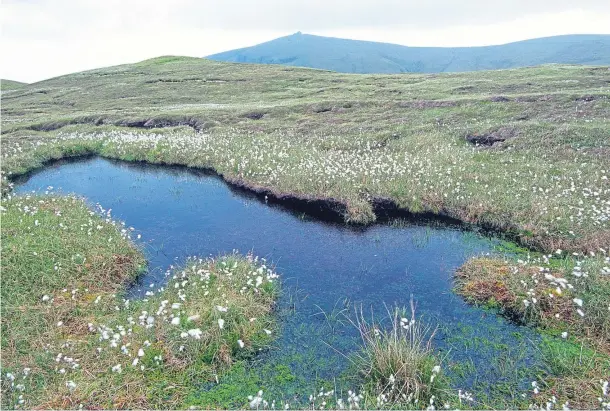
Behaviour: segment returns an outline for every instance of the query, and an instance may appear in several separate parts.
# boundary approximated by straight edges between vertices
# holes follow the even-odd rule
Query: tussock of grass
[[[107,213],[103,218],[89,210],[81,200],[70,197],[32,197],[13,197],[3,202],[2,221],[2,406],[8,408],[73,408],[81,406],[88,408],[171,408],[179,406],[186,396],[200,384],[213,381],[237,359],[244,359],[267,346],[274,333],[273,307],[278,291],[277,275],[260,260],[251,256],[232,255],[215,259],[189,259],[184,266],[168,272],[169,281],[164,288],[152,291],[143,300],[128,300],[123,294],[125,282],[134,278],[143,263],[141,255],[128,239],[129,230],[114,222]]]
[[[365,382],[365,390],[371,398],[367,399],[370,407],[425,407],[440,403],[447,398],[447,383],[440,369],[440,363],[433,353],[431,342],[434,332],[420,321],[416,321],[414,307],[412,303],[410,316],[408,316],[405,309],[394,308],[392,312],[388,311],[390,323],[388,327],[365,318],[362,311],[358,312],[355,320],[350,320],[359,331],[362,341],[362,350],[354,356],[353,361]]]
[[[575,265],[572,259],[554,259],[550,255],[528,261],[522,260],[507,260],[492,258],[473,258],[456,271],[456,291],[473,302],[500,308],[507,316],[524,323],[533,323],[549,330],[557,329],[586,338],[592,343],[610,353],[610,302],[610,259],[603,254],[595,257],[577,259]]]
[[[456,272],[456,291],[472,302],[496,308],[509,317],[522,323],[537,325],[544,333],[541,348],[548,369],[543,372],[532,401],[543,406],[554,397],[558,404],[568,402],[570,407],[581,409],[597,408],[601,384],[610,376],[610,259],[602,252],[599,256],[585,258],[558,258],[548,255],[526,260],[506,260],[495,258],[476,258],[470,260]]]

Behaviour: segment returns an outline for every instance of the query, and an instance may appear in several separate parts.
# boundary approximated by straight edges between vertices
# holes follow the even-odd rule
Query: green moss
[[[274,380],[277,385],[281,386],[288,383],[293,382],[296,378],[289,367],[283,364],[277,364],[274,370],[276,374]]]
[[[256,394],[261,388],[261,382],[256,375],[247,371],[245,363],[241,362],[234,365],[222,378],[222,384],[217,384],[211,383],[201,386],[200,390],[194,392],[187,397],[184,404],[188,406],[196,405],[204,408],[231,409],[236,409],[245,408],[247,401],[247,396]]]
[[[549,335],[543,333],[543,337],[540,346],[541,351],[549,368],[549,372],[554,376],[573,376],[578,377],[587,374],[587,372],[595,368],[597,362],[600,362],[602,367],[610,372],[610,357],[601,354],[572,338],[568,339],[564,339]]]

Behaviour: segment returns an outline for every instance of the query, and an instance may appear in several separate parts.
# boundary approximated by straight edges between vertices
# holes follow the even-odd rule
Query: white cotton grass
[[[161,355],[151,355],[145,362],[146,350],[156,344],[154,340],[145,339],[141,342],[132,340],[137,334],[133,327],[141,327],[140,330],[149,330],[154,333],[154,329],[162,329],[165,325],[178,328],[178,335],[184,339],[178,350],[181,354],[190,351],[189,345],[197,341],[202,343],[206,332],[204,327],[180,328],[186,324],[202,320],[201,314],[195,313],[186,316],[190,306],[189,287],[196,289],[206,288],[210,278],[209,268],[199,268],[215,262],[199,259],[194,261],[191,269],[197,277],[191,276],[190,281],[186,281],[186,275],[176,275],[180,287],[167,287],[169,294],[160,294],[154,299],[149,300],[149,308],[143,307],[139,312],[126,316],[126,323],[110,325],[88,322],[88,329],[96,338],[100,346],[95,348],[97,353],[107,350],[119,353],[124,357],[122,361],[109,366],[111,372],[117,374],[136,371],[143,372],[149,369],[149,363],[157,365],[163,364],[164,360]],[[246,282],[259,276],[258,270],[247,272],[245,278],[241,279],[231,271],[239,268],[235,262],[224,269],[229,279]],[[72,358],[59,354],[56,359],[69,366],[58,368],[57,373],[69,375],[71,365],[78,366]],[[230,312],[226,303],[220,304],[212,300],[207,312],[225,313]],[[227,321],[217,317],[216,322],[220,330],[227,329]],[[227,299],[226,293],[220,288],[215,293],[215,298]],[[257,328],[257,323],[244,317],[241,321],[249,326]],[[221,333],[209,332],[205,338],[223,338]],[[269,276],[267,281],[272,281],[278,278],[276,274],[265,268]],[[246,343],[240,338],[235,348],[246,349]],[[118,310],[130,310],[130,304],[125,300]],[[247,287],[247,292],[258,295],[255,287]],[[177,296],[179,303],[171,301]],[[264,329],[269,334],[271,330]]]
[[[70,390],[68,391],[72,392],[76,389],[77,385],[75,382],[70,380],[66,382],[66,387]]]
[[[540,390],[539,389],[538,382],[536,381],[532,381],[531,383],[532,389],[534,394],[539,394]]]
[[[447,142],[428,144],[419,150],[396,150],[372,138],[370,132],[363,130],[354,133],[312,132],[304,139],[296,129],[287,128],[266,133],[245,133],[240,129],[228,128],[214,134],[171,131],[163,133],[129,130],[100,131],[95,133],[59,132],[52,144],[87,143],[94,140],[103,146],[110,156],[120,156],[129,153],[145,153],[157,147],[165,147],[163,154],[176,163],[191,163],[196,159],[219,170],[234,169],[244,180],[275,188],[290,187],[289,183],[295,175],[307,183],[307,190],[314,193],[338,187],[351,187],[355,190],[375,188],[381,192],[400,187],[420,198],[431,195],[441,199],[448,199],[461,206],[470,203],[488,205],[493,209],[510,209],[524,200],[539,205],[530,212],[543,228],[556,228],[566,237],[572,238],[590,227],[609,228],[610,208],[608,204],[608,170],[604,167],[596,167],[589,161],[575,161],[570,164],[551,161],[517,161],[510,155],[493,159],[478,158],[476,168],[472,168],[472,155],[477,149]],[[12,145],[28,144],[28,141],[15,141],[5,149],[4,158],[9,159],[21,156],[24,148],[12,150]],[[50,142],[34,141],[32,149],[44,149]],[[506,167],[515,169],[514,173],[504,173]],[[560,256],[566,254],[564,250],[557,250]],[[565,210],[563,215],[558,214],[557,209]],[[540,157],[544,158],[550,154],[543,152]],[[585,155],[574,151],[576,157]],[[557,223],[568,220],[569,225]],[[290,163],[284,158],[294,158]],[[514,195],[505,196],[508,191]]]
[[[260,345],[248,343],[254,336],[273,324],[272,311],[277,295],[275,284],[279,275],[264,260],[254,256],[234,254],[216,258],[190,257],[179,266],[168,269],[168,283],[157,281],[145,290],[151,293],[139,300],[126,298],[119,288],[114,289],[108,284],[98,284],[88,271],[96,269],[108,273],[106,257],[111,261],[121,253],[134,253],[134,263],[141,263],[129,242],[122,242],[119,232],[127,236],[132,230],[111,219],[108,210],[88,210],[83,200],[75,197],[48,198],[33,196],[14,197],[11,204],[3,202],[3,206],[25,221],[24,225],[57,232],[74,227],[89,241],[89,233],[113,253],[105,256],[106,249],[94,249],[93,253],[102,257],[100,267],[96,267],[97,260],[91,261],[91,256],[80,250],[69,250],[65,259],[49,253],[49,275],[70,275],[77,269],[83,271],[85,281],[79,281],[83,286],[65,285],[56,289],[45,287],[32,292],[30,303],[37,306],[50,328],[40,353],[32,352],[31,358],[26,356],[22,375],[11,364],[11,372],[2,374],[3,391],[6,383],[15,393],[24,394],[21,399],[8,400],[11,407],[23,404],[36,408],[40,399],[30,394],[38,389],[32,383],[33,370],[47,381],[45,389],[55,390],[73,401],[92,388],[86,375],[107,375],[108,383],[134,377],[133,373],[148,373],[178,358],[188,364],[188,360],[211,345],[228,346],[227,361],[240,350],[240,355],[248,355],[248,350],[258,350]],[[84,224],[72,225],[67,219],[73,215],[65,210],[83,210]],[[60,308],[54,305],[67,303],[79,308],[66,317]],[[49,359],[52,364],[28,363],[29,358]],[[233,326],[244,335],[237,343],[234,339]],[[57,217],[51,225],[43,213],[48,211]],[[33,258],[41,253],[27,251],[27,258]],[[40,223],[35,227],[32,219],[32,212]],[[126,404],[135,404],[126,395]],[[119,392],[122,387],[108,387]],[[111,245],[105,245],[111,236]],[[250,322],[256,316],[259,320]],[[211,369],[218,365],[210,364]]]
[[[189,336],[196,339],[201,339],[202,333],[201,329],[197,328],[195,329],[191,329],[187,331],[188,336]]]
[[[600,403],[601,408],[605,410],[610,410],[610,392],[609,388],[610,380],[600,380],[601,388],[601,395],[598,399]]]
[[[263,391],[261,390],[254,396],[248,396],[249,405],[251,409],[267,408],[268,404],[268,402],[263,399]]]

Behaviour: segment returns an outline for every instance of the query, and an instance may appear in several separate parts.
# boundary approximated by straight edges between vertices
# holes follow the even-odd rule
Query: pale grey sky
[[[98,0],[2,0],[0,12],[2,61],[0,71],[1,78],[31,82],[82,70],[138,61],[161,55],[203,56],[235,48],[245,47],[298,31],[305,33],[365,40],[389,42],[412,46],[471,46],[495,44],[551,35],[585,33],[610,33],[610,0],[600,0],[367,0]]]

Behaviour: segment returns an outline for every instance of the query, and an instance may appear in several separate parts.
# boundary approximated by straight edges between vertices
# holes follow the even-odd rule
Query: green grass
[[[543,374],[538,382],[540,389],[540,393],[534,393],[534,402],[542,406],[555,397],[558,404],[567,403],[570,408],[581,409],[594,409],[602,407],[602,402],[608,402],[608,395],[603,394],[603,381],[607,381],[608,375],[610,375],[610,357],[599,353],[572,339],[566,340],[545,336],[540,348],[544,355],[549,369],[548,374]]]
[[[0,90],[2,91],[6,91],[15,90],[20,88],[27,84],[22,82],[17,81],[2,79],[0,79]]]
[[[356,320],[350,320],[360,333],[362,344],[362,350],[353,356],[352,361],[357,371],[366,383],[360,396],[353,399],[369,408],[419,408],[423,406],[444,404],[450,397],[447,380],[441,371],[440,361],[433,353],[431,342],[434,331],[415,319],[415,309],[412,301],[410,316],[405,309],[395,308],[391,311],[388,310],[390,325],[383,326],[373,319],[369,320],[364,317],[362,309],[356,313]]]
[[[125,297],[125,286],[144,268],[142,256],[129,239],[130,230],[90,211],[80,199],[69,197],[17,196],[3,201],[2,222],[2,408],[75,408],[81,405],[87,408],[155,408],[180,407],[189,395],[202,384],[214,381],[236,361],[243,361],[268,345],[276,331],[273,309],[279,289],[277,275],[261,261],[251,256],[231,255],[214,259],[189,259],[184,266],[168,272],[169,282],[163,289],[151,291],[147,298],[130,300]]]

